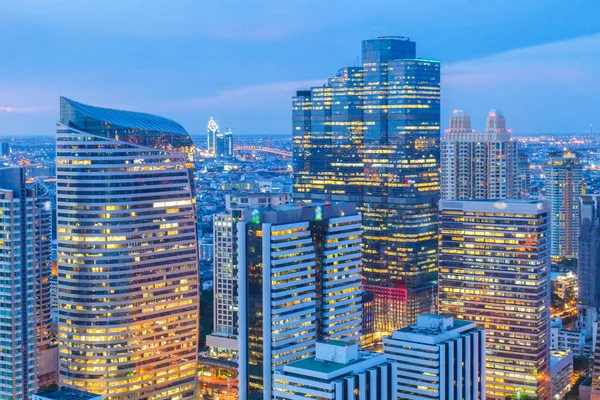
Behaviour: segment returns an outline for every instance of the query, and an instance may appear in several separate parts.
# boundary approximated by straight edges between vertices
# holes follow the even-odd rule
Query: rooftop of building
[[[45,389],[35,394],[47,399],[56,400],[88,400],[100,398],[102,397],[99,395],[70,388],[66,388],[51,387],[53,388]]]
[[[170,119],[146,113],[113,109],[88,105],[80,103],[65,97],[61,97],[61,104],[67,103],[75,110],[86,116],[96,120],[123,127],[135,128],[144,130],[177,133],[187,136],[187,131],[178,123]],[[68,121],[63,121],[64,117],[61,112],[61,123],[68,125]]]
[[[417,323],[398,330],[401,332],[406,332],[417,333],[421,335],[436,336],[443,332],[448,331],[472,324],[474,322],[466,321],[443,315],[435,314],[425,314],[417,316]]]
[[[311,357],[296,361],[287,365],[290,367],[329,374],[359,363],[363,362],[365,358],[359,358],[350,362],[345,364],[322,360],[318,360],[314,357]]]
[[[449,316],[434,314],[424,314],[417,317],[417,323],[413,325],[394,331],[391,336],[384,338],[384,343],[399,340],[405,342],[435,345],[460,336],[473,330],[478,329],[474,322],[457,319]]]

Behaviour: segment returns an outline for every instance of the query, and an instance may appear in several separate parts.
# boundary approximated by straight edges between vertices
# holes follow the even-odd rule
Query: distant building
[[[491,110],[488,115],[485,132],[481,133],[472,130],[470,118],[461,111],[455,110],[450,122],[450,127],[441,141],[441,199],[459,199],[464,200],[487,199],[517,199],[525,196],[519,176],[519,157],[517,149],[517,142],[512,139],[510,133],[506,128],[505,119],[500,110]]]
[[[207,128],[207,153],[214,157],[216,153],[216,149],[217,135],[220,134],[219,128],[215,120],[211,117],[208,123]]]
[[[570,297],[576,299],[579,291],[578,283],[578,279],[576,275],[572,272],[568,272],[566,273],[551,273],[552,281],[552,293],[561,299],[564,299]]]
[[[94,394],[71,388],[60,388],[57,387],[43,390],[33,395],[33,400],[101,400],[104,398],[100,395]]]
[[[530,164],[528,158],[528,154],[522,151],[518,151],[518,173],[516,181],[515,181],[518,193],[518,198],[523,199],[529,199],[531,194],[531,175]]]
[[[7,142],[2,142],[0,145],[0,156],[4,158],[9,156],[10,154],[10,144]]]
[[[579,300],[582,305],[587,307],[591,307],[596,309],[600,308],[600,196],[596,195],[583,195],[580,201],[579,249],[578,266],[579,296]]]
[[[200,254],[201,260],[208,261],[212,261],[214,256],[214,244],[213,235],[204,235],[200,240]]]
[[[551,375],[552,395],[552,399],[555,400],[563,399],[565,396],[571,389],[573,381],[573,353],[566,351],[551,351]]]
[[[485,201],[463,201],[441,200],[439,215],[439,313],[476,323],[480,327],[485,327],[487,355],[486,382],[487,399],[503,400],[508,396],[520,394],[547,400],[550,396],[550,244],[549,240],[550,218],[550,207],[547,202],[519,200]]]
[[[452,399],[481,400],[486,399],[486,389],[485,372],[486,368],[485,331],[472,322],[464,321],[441,315],[420,315],[416,324],[393,332],[391,336],[384,338],[384,354],[392,364],[392,374],[391,379],[394,390],[392,399],[433,399],[448,400]]]
[[[384,354],[360,351],[357,343],[330,340],[323,342],[317,342],[314,356],[289,363],[275,370],[273,378],[273,399],[301,399],[305,398],[326,399],[360,399],[389,400],[393,399],[392,369]]]
[[[579,157],[576,153],[568,152],[551,152],[544,171],[545,179],[545,194],[551,205],[552,215],[552,225],[551,232],[553,257],[578,257],[579,236],[580,200],[582,193],[583,168]]]
[[[313,203],[306,205],[293,203],[266,208],[243,210],[241,219],[237,226],[237,254],[239,293],[239,375],[240,399],[272,398],[273,378],[276,369],[291,362],[315,356],[315,345],[318,340],[339,340],[359,343],[362,333],[362,299],[361,216],[352,203]]]
[[[231,128],[225,128],[225,132],[223,134],[223,143],[222,147],[223,149],[221,153],[217,153],[220,158],[231,159],[233,158],[233,132]]]

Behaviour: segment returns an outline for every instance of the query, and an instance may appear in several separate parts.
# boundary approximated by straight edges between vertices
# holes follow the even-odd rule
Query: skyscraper
[[[223,152],[220,158],[224,158],[229,159],[233,158],[233,130],[230,128],[225,128],[225,131],[223,135]]]
[[[450,127],[441,141],[441,166],[442,176],[441,195],[442,199],[505,199],[527,197],[523,191],[519,168],[519,158],[517,148],[517,142],[512,139],[510,133],[506,128],[505,119],[500,110],[491,110],[488,115],[485,132],[479,133],[471,129],[471,119],[461,111],[455,110],[450,122]]]
[[[583,168],[579,157],[576,153],[568,152],[551,152],[545,168],[545,197],[550,201],[552,209],[552,257],[577,257],[579,228],[580,200],[582,193]]]
[[[0,145],[0,156],[3,157],[8,157],[10,154],[10,144],[7,142],[2,142]]]
[[[238,318],[238,267],[237,224],[243,216],[243,210],[281,205],[291,202],[289,194],[240,193],[226,196],[226,212],[214,215],[213,220],[213,233],[214,247],[213,270],[214,306],[214,334],[207,336],[207,345],[216,348],[237,352]]]
[[[405,37],[381,37],[362,42],[362,66],[342,68],[322,86],[298,91],[293,100],[294,199],[305,201],[331,200],[356,202],[363,216],[363,246],[365,289],[374,294],[375,331],[389,332],[415,322],[418,314],[431,311],[434,306],[437,256],[437,206],[439,188],[440,62],[416,57],[416,44]]]
[[[578,266],[579,300],[582,306],[600,309],[600,196],[596,195],[586,195],[581,197],[580,203],[579,248]]]
[[[113,399],[192,399],[195,393],[198,334],[198,250],[192,163],[195,148],[185,129],[174,121],[153,115],[89,106],[61,97],[60,104],[60,119],[57,128],[58,321],[60,381],[62,385],[75,387]]]
[[[549,400],[550,396],[550,242],[550,207],[547,202],[518,200],[496,201],[464,201],[442,200],[440,204],[439,293],[439,313],[474,322],[486,331],[486,378],[487,398],[503,400],[508,396],[521,394],[544,400]]]
[[[2,271],[2,293],[0,297],[0,312],[2,316],[0,350],[2,354],[0,358],[0,397],[8,399],[27,399],[32,397],[37,386],[36,381],[37,366],[36,353],[36,294],[35,289],[36,247],[35,204],[33,191],[25,188],[25,170],[19,167],[0,168],[0,267]]]
[[[361,218],[351,203],[332,204],[319,203],[312,205],[292,204],[243,211],[243,220],[238,223],[239,323],[239,390],[240,399],[272,399],[274,369],[291,362],[314,356],[317,340],[331,339],[358,342],[362,334],[361,249]]]
[[[218,126],[212,117],[211,117],[208,123],[207,128],[207,154],[214,156],[216,153],[217,148],[216,146],[217,140],[217,136],[220,132]]]

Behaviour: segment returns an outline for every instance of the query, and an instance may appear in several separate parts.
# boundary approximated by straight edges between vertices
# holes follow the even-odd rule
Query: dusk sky
[[[347,1],[327,0],[219,1],[199,0],[0,0],[0,46],[3,55],[0,65],[0,135],[54,135],[60,94],[87,104],[149,112],[177,120],[192,134],[205,133],[207,120],[213,116],[221,126],[231,127],[239,134],[291,134],[291,98],[296,90],[322,84],[341,67],[354,65],[360,52],[361,40],[386,35],[405,35],[417,42],[417,56],[442,61],[442,128],[446,128],[452,108],[464,109],[471,117],[475,128],[482,129],[488,109],[502,109],[514,133],[537,133],[586,132],[590,123],[600,133],[600,1],[549,1],[529,0],[484,1],[439,0]]]

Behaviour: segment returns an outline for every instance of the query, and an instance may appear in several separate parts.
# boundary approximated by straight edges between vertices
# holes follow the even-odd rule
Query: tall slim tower
[[[57,139],[58,316],[60,383],[95,393],[111,399],[192,399],[195,393],[198,334],[198,250],[192,165],[194,146],[186,130],[174,121],[153,115],[89,106],[61,97]]]
[[[450,122],[450,126],[441,142],[442,199],[505,199],[526,197],[522,190],[519,171],[519,158],[517,148],[517,142],[512,139],[510,133],[506,128],[506,121],[500,110],[490,110],[486,122],[486,130],[482,133],[472,130],[470,118],[461,111],[455,110]]]
[[[0,397],[8,399],[31,399],[37,386],[36,381],[37,364],[36,353],[36,296],[35,289],[36,247],[35,206],[33,191],[25,188],[25,170],[19,167],[9,168],[0,168],[0,267],[2,271],[2,294],[0,304],[0,312],[2,316],[2,341],[0,341],[0,371],[2,378],[0,385]]]
[[[243,211],[243,220],[238,223],[239,339],[239,399],[272,399],[273,377],[276,368],[294,361],[314,356],[317,340],[341,340],[359,343],[362,332],[361,251],[361,217],[351,203],[334,204],[316,203],[309,206],[294,204]]]
[[[579,300],[582,306],[600,309],[600,196],[596,195],[583,195],[580,201],[579,249],[578,266]]]
[[[549,400],[551,396],[550,383],[550,236],[550,207],[547,202],[517,200],[495,201],[464,201],[442,200],[440,204],[439,293],[439,313],[474,322],[486,331],[486,377],[487,399],[503,400],[509,396],[520,394],[543,400]]]
[[[211,117],[208,123],[207,128],[207,153],[210,155],[215,156],[217,149],[217,135],[220,134],[219,128],[217,124],[212,117]]]
[[[52,332],[51,305],[50,287],[51,283],[50,279],[52,274],[52,208],[51,193],[48,187],[38,178],[27,187],[33,191],[35,204],[34,220],[35,230],[35,304],[36,336],[37,386],[43,386],[57,383],[58,375],[57,367],[55,362],[57,353],[55,336]]]
[[[407,38],[393,36],[362,41],[362,66],[342,68],[322,86],[298,91],[293,100],[294,199],[303,201],[334,200],[357,202],[363,217],[363,246],[365,289],[374,294],[375,331],[389,332],[416,322],[417,314],[430,312],[434,306],[437,259],[437,205],[439,190],[440,62],[416,57],[416,44]]]
[[[552,257],[577,257],[578,251],[578,245],[580,205],[580,200],[582,193],[583,168],[579,157],[576,153],[568,152],[552,152],[545,167],[545,194],[552,207]]]

